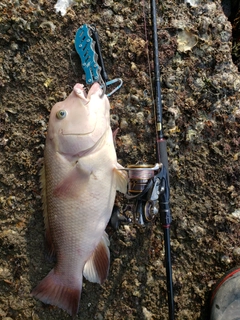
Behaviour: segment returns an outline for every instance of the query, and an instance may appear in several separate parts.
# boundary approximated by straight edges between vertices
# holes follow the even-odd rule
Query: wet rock
[[[75,53],[73,42],[76,31],[82,22],[95,23],[99,32],[106,69],[110,79],[121,77],[124,83],[122,88],[110,98],[112,126],[121,127],[115,141],[119,162],[124,166],[141,162],[156,163],[155,149],[156,141],[152,79],[153,75],[151,18],[149,4],[132,0],[114,1],[98,1],[82,0],[73,4],[64,17],[55,13],[54,5],[57,1],[12,1],[2,0],[0,6],[1,19],[0,24],[1,39],[0,54],[0,222],[0,278],[1,282],[0,317],[16,319],[40,319],[57,320],[69,318],[64,311],[42,304],[31,297],[31,289],[52,267],[44,258],[44,227],[40,196],[39,172],[43,155],[49,112],[53,104],[67,97],[76,82],[84,82],[81,64]],[[240,78],[237,65],[232,61],[232,26],[223,12],[220,0],[213,1],[188,0],[157,2],[157,14],[163,109],[163,126],[167,141],[170,174],[172,223],[171,228],[171,241],[174,287],[176,307],[176,320],[206,320],[209,314],[207,299],[216,281],[229,269],[239,264],[239,217],[240,199],[239,170]],[[122,225],[118,231],[107,230],[110,235],[111,265],[108,279],[102,286],[85,282],[78,319],[168,319],[163,233],[160,221],[156,220],[145,227]],[[126,199],[118,195],[117,200],[121,210],[129,203]],[[234,38],[238,27],[238,20],[234,20]],[[238,52],[236,42],[233,49]]]

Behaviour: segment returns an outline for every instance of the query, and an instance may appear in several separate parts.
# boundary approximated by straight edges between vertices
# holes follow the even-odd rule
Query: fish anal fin
[[[82,283],[78,283],[74,282],[74,286],[64,282],[60,274],[57,274],[53,268],[49,273],[33,290],[31,294],[36,298],[45,303],[48,304],[54,305],[68,312],[72,316],[76,316],[78,312],[81,293]]]
[[[46,189],[45,166],[43,166],[40,172],[40,177],[41,193],[43,206],[44,216],[44,221],[46,230],[48,230],[49,226],[48,218],[47,207],[47,198],[46,193],[47,193]]]
[[[117,166],[114,168],[114,172],[116,184],[116,190],[120,191],[121,193],[126,194],[127,190],[128,178],[127,173],[122,166],[118,163],[117,162]]]
[[[96,282],[102,284],[106,279],[108,275],[110,262],[110,254],[108,246],[109,246],[109,241],[108,236],[105,231],[104,234],[101,240],[95,250],[91,256],[85,264],[83,271],[83,274],[86,279],[92,282]]]

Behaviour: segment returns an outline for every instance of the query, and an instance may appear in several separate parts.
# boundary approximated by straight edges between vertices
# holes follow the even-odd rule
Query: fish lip
[[[88,99],[86,91],[84,86],[85,85],[81,84],[78,83],[74,86],[73,91],[76,95],[78,97],[84,101],[86,105],[89,101],[89,99]]]
[[[87,98],[90,100],[92,95],[93,95],[97,93],[98,93],[99,98],[102,99],[104,95],[104,91],[103,90],[98,82],[94,82],[88,92]]]

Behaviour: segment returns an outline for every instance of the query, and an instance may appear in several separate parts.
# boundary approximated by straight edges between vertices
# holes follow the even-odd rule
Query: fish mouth
[[[73,90],[75,94],[87,104],[90,100],[91,96],[99,91],[99,97],[102,98],[104,94],[104,93],[98,82],[95,82],[91,87],[88,92],[89,93],[86,93],[86,89],[83,84],[81,84],[77,83],[74,87]]]

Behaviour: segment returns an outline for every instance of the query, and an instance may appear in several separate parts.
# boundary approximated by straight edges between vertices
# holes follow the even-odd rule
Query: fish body
[[[77,83],[67,99],[56,104],[51,111],[44,155],[44,165],[41,176],[46,236],[47,245],[50,255],[56,255],[57,264],[32,292],[33,296],[48,304],[55,305],[65,310],[71,315],[75,316],[78,312],[82,286],[83,276],[91,282],[102,283],[108,276],[110,254],[108,249],[109,241],[105,229],[110,218],[117,189],[125,194],[127,186],[126,174],[117,162],[112,133],[110,126],[110,108],[108,98],[104,95],[98,83],[94,83],[87,96],[82,85]]]

